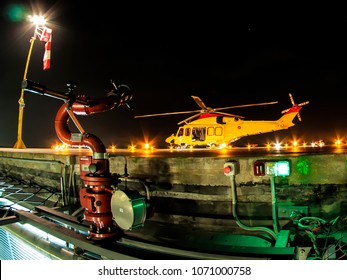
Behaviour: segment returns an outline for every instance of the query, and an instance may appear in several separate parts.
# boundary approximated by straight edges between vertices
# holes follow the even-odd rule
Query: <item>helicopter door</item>
[[[206,127],[193,127],[192,130],[192,141],[205,141],[206,137]]]
[[[183,132],[184,132],[183,128],[180,128],[177,134],[177,137],[182,137],[183,136]]]

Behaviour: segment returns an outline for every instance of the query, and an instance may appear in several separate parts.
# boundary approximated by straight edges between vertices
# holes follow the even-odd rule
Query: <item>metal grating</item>
[[[5,208],[10,209],[16,205],[20,205],[32,210],[35,206],[40,205],[51,205],[52,203],[50,200],[50,198],[57,195],[56,191],[50,188],[37,185],[36,184],[21,182],[11,180],[9,181],[0,181],[0,198],[10,200],[12,204],[6,205],[1,205],[1,208]],[[57,198],[57,204],[59,199],[59,194]]]
[[[39,260],[50,259],[38,251],[27,244],[22,240],[0,227],[0,248],[1,246],[0,255],[0,259],[3,260]]]

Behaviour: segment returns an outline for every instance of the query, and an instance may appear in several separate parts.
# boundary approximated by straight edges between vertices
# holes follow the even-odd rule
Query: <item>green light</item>
[[[290,174],[290,166],[289,161],[277,161],[275,167],[275,175],[278,176],[289,176]]]
[[[299,159],[297,163],[297,167],[298,173],[305,175],[308,175],[310,171],[310,168],[308,160],[303,158],[299,158]],[[346,161],[346,167],[347,165],[347,159]]]
[[[289,176],[290,174],[290,166],[289,161],[284,160],[282,161],[275,161],[271,162],[271,161],[265,163],[265,167],[266,175],[275,176]]]
[[[9,4],[6,9],[6,15],[10,21],[17,22],[24,20],[25,20],[27,14],[27,10],[25,6],[20,4]]]

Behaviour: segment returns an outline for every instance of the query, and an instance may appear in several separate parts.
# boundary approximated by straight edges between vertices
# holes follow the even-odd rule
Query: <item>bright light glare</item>
[[[57,151],[65,151],[69,150],[69,146],[67,144],[63,143],[59,144],[61,143],[53,145],[52,144],[51,149],[53,149]]]
[[[128,145],[128,149],[132,152],[135,152],[136,148],[137,147],[133,144],[132,143],[129,147]]]
[[[281,144],[280,143],[276,143],[275,145],[275,149],[278,150],[281,148]]]
[[[219,148],[222,149],[226,148],[227,146],[225,142],[222,143],[222,145],[221,143]]]
[[[278,162],[277,162],[275,166],[276,168],[276,172],[275,172],[277,176],[289,176],[290,174],[290,166],[288,161],[280,161]]]
[[[44,17],[42,16],[36,16],[38,15],[32,16],[30,15],[28,18],[30,22],[34,23],[37,26],[44,26],[46,23],[46,21]]]

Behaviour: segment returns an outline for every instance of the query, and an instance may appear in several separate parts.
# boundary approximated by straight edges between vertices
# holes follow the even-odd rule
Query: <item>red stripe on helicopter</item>
[[[222,114],[212,113],[203,113],[205,114],[201,114],[199,117],[199,119],[213,117],[222,116]]]
[[[284,114],[294,113],[298,113],[302,108],[303,107],[299,106],[295,105],[297,106],[293,106]]]

